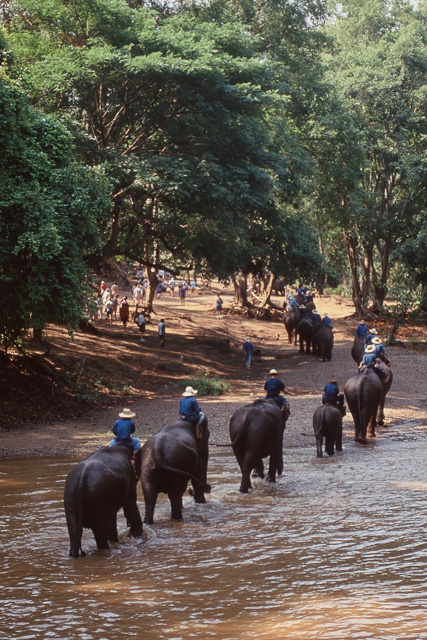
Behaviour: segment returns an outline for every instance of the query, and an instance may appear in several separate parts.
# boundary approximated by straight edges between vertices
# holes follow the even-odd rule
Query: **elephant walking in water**
[[[276,474],[280,475],[283,471],[283,435],[290,410],[281,410],[274,399],[260,399],[251,404],[237,409],[231,418],[229,428],[232,448],[242,473],[240,492],[245,493],[252,487],[250,477],[252,470],[260,477],[264,477],[264,471],[263,458],[270,456],[269,464],[268,477],[271,482],[276,482]]]
[[[337,451],[342,451],[342,419],[345,414],[345,407],[341,408],[329,402],[317,408],[313,415],[313,428],[316,439],[317,451],[317,457],[323,457],[322,447],[323,445],[323,439],[325,439],[325,451],[327,455],[334,456],[334,449]]]
[[[207,472],[209,452],[208,448],[209,432],[207,421],[205,417],[202,422],[196,426],[184,420],[179,420],[169,425],[164,426],[158,433],[150,437],[143,446],[141,452],[140,475],[145,504],[145,514],[144,523],[152,525],[154,512],[158,494],[163,493],[168,495],[171,507],[171,514],[173,519],[182,519],[182,497],[187,488],[188,482],[192,483],[194,500],[198,503],[206,503],[204,492],[210,492],[210,487],[207,483]]]
[[[354,421],[355,429],[355,440],[363,444],[367,444],[367,432],[369,426],[369,434],[375,438],[375,429],[377,422],[377,413],[379,408],[383,402],[383,383],[372,368],[367,368],[362,372],[348,379],[344,386],[344,392],[346,400]]]
[[[95,538],[98,549],[109,549],[108,541],[118,542],[117,525],[117,513],[122,507],[130,529],[130,536],[142,537],[142,522],[137,503],[137,479],[131,462],[132,450],[125,446],[115,446],[102,448],[78,464],[69,473],[65,483],[64,504],[67,524],[70,540],[70,557],[78,558],[80,553],[84,556],[81,546],[83,528],[90,528]],[[140,451],[136,455],[137,462]]]

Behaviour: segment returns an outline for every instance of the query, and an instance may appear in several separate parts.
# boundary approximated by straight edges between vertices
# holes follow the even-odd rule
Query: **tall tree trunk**
[[[352,281],[352,297],[356,312],[362,317],[362,310],[363,306],[362,302],[360,286],[358,278],[357,265],[357,251],[356,249],[357,243],[354,237],[346,230],[343,231],[345,245],[349,262]]]
[[[372,248],[364,248],[364,257],[360,260],[361,276],[361,297],[363,306],[366,306],[368,302],[370,293],[370,280],[372,264],[373,260],[372,258],[373,252]]]
[[[268,282],[263,294],[263,299],[261,305],[261,307],[265,307],[270,304],[270,298],[272,293],[273,287],[274,282],[276,278],[276,276],[271,270],[268,281]]]
[[[384,303],[387,291],[387,285],[389,270],[390,246],[390,240],[388,237],[382,247],[378,243],[377,247],[380,259],[380,274],[378,275],[373,264],[371,269],[372,273],[373,299],[373,306],[377,309],[381,309]]]
[[[232,281],[234,286],[235,296],[235,303],[241,307],[241,308],[246,307],[248,308],[253,306],[249,301],[247,295],[247,275],[241,272],[236,275],[232,275]]]

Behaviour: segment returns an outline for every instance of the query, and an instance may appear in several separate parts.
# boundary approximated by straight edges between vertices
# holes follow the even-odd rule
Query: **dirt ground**
[[[155,302],[155,311],[141,343],[138,327],[131,322],[125,332],[120,321],[94,320],[96,333],[77,333],[72,340],[65,330],[49,325],[42,342],[28,340],[28,357],[0,361],[0,457],[21,456],[60,456],[83,457],[109,442],[113,425],[118,413],[127,405],[136,413],[137,436],[144,440],[168,422],[176,419],[184,381],[206,375],[219,377],[230,384],[231,391],[221,396],[199,396],[199,403],[209,418],[212,446],[228,444],[228,422],[235,409],[263,395],[264,382],[271,367],[277,368],[288,390],[297,395],[290,397],[291,413],[285,434],[284,447],[315,446],[312,431],[312,415],[320,400],[324,385],[333,377],[342,386],[357,370],[350,353],[357,321],[351,301],[337,296],[316,296],[316,306],[320,313],[328,313],[333,321],[335,340],[332,361],[323,364],[315,356],[299,353],[298,348],[288,343],[283,323],[255,320],[232,310],[233,292],[218,285],[201,288],[182,305],[177,297],[165,296]],[[427,351],[420,344],[427,339],[427,327],[407,326],[399,334],[403,345],[386,349],[392,360],[394,381],[386,402],[386,426],[378,431],[378,438],[387,437],[390,427],[405,429],[405,424],[427,422]],[[249,336],[258,350],[250,370],[245,367],[242,346],[245,336]],[[166,349],[160,349],[156,326],[163,316],[167,325]],[[344,443],[353,437],[352,417],[348,414],[344,420]],[[218,319],[214,310],[217,293],[222,294],[225,315]],[[389,328],[384,322],[373,321],[381,336],[386,338]],[[284,298],[276,297],[272,300],[281,306]],[[130,295],[129,289],[119,293]]]

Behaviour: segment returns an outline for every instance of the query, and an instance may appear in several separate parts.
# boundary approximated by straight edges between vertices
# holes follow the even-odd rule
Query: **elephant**
[[[334,456],[334,446],[337,451],[342,451],[342,419],[345,414],[345,407],[341,408],[329,402],[318,407],[313,414],[313,426],[317,447],[317,457],[323,457],[322,448],[324,437],[325,439],[325,451],[327,455]]]
[[[306,353],[311,353],[312,336],[313,330],[313,325],[310,319],[305,317],[300,320],[297,329],[297,334],[299,338],[299,343],[300,347],[299,352],[304,354],[304,344]]]
[[[297,343],[297,327],[299,323],[300,319],[299,312],[295,309],[285,312],[284,319],[284,324],[288,335],[289,343],[290,345],[294,341],[295,346]]]
[[[363,444],[367,443],[366,435],[369,426],[370,435],[375,438],[375,429],[377,421],[377,413],[380,406],[383,401],[383,385],[379,377],[372,368],[367,368],[361,373],[359,373],[347,380],[344,386],[344,394],[355,424],[355,440]]]
[[[357,364],[358,366],[361,362],[364,354],[365,346],[365,341],[364,337],[363,339],[355,337],[353,345],[351,351],[351,355],[353,359]]]
[[[380,379],[383,386],[383,392],[381,401],[378,407],[377,416],[377,423],[380,427],[384,425],[384,409],[385,399],[391,387],[393,379],[393,374],[391,368],[386,364],[379,359],[377,359],[374,370]]]
[[[108,541],[118,542],[117,525],[117,513],[122,507],[130,530],[129,535],[137,538],[142,536],[142,521],[137,504],[137,480],[132,463],[132,450],[125,446],[108,446],[100,449],[76,465],[67,476],[64,494],[64,506],[70,542],[69,556],[75,558],[86,555],[81,548],[83,528],[91,528],[98,549],[109,549]],[[134,457],[137,464],[140,451]]]
[[[320,322],[315,324],[313,327],[312,333],[313,353],[315,353],[321,358],[322,362],[330,361],[332,357],[333,341],[334,341],[332,329],[331,329]]]
[[[235,411],[231,418],[229,428],[232,449],[242,472],[240,492],[247,493],[252,487],[250,477],[252,469],[258,477],[264,477],[264,471],[263,458],[270,456],[268,475],[270,482],[276,482],[276,474],[281,475],[283,471],[283,435],[289,413],[289,409],[282,411],[274,399],[258,399],[251,404],[243,406]]]
[[[145,511],[144,524],[153,524],[153,517],[158,494],[163,493],[167,494],[171,505],[171,518],[182,520],[182,498],[190,479],[193,487],[192,494],[196,503],[206,503],[204,493],[210,493],[211,487],[207,483],[207,471],[209,454],[208,443],[210,437],[206,416],[201,423],[196,426],[186,420],[179,420],[171,424],[166,425],[157,433],[149,438],[142,447],[140,466],[140,477],[145,503]]]

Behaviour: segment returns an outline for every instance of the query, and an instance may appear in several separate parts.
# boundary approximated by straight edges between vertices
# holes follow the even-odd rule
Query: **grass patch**
[[[216,396],[231,392],[231,385],[217,377],[210,377],[205,375],[198,378],[188,379],[185,380],[180,383],[183,387],[191,386],[198,391],[199,395],[207,395]]]

